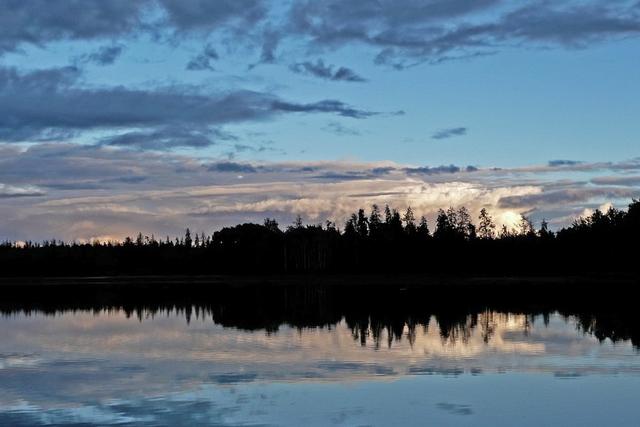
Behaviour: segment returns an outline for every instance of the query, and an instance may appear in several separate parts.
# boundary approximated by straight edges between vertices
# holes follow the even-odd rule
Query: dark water
[[[245,312],[232,302],[131,305],[89,302],[63,306],[52,304],[4,306],[0,324],[0,425],[223,425],[353,426],[438,425],[551,425],[574,426],[597,425],[638,426],[640,421],[640,358],[631,318],[623,313],[544,308],[508,310],[486,307],[429,309],[418,301],[405,311],[402,307],[368,309],[349,298],[352,309],[338,309],[344,302],[280,295],[275,299],[288,301],[274,309],[274,301],[247,304]]]

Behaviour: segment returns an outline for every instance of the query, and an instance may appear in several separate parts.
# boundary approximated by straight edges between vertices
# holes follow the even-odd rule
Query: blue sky
[[[584,164],[623,163],[638,159],[640,67],[640,5],[633,1],[576,0],[567,2],[486,0],[474,2],[437,0],[280,2],[261,0],[230,1],[174,0],[57,2],[4,0],[0,36],[0,145],[5,156],[0,161],[8,171],[39,149],[48,149],[55,161],[70,162],[76,149],[106,170],[125,157],[139,159],[126,188],[97,185],[102,178],[69,169],[50,182],[29,172],[0,174],[0,210],[15,217],[17,199],[35,209],[52,200],[166,189],[168,184],[150,179],[146,164],[153,161],[206,165],[231,161],[240,165],[331,164],[335,170],[354,169],[363,171],[384,163],[404,167],[473,166],[481,170],[530,168],[542,182],[570,180],[592,191],[594,175],[633,174],[635,168],[584,168]],[[524,205],[517,210],[539,218],[556,215],[558,226],[582,211],[610,203],[621,204],[638,186],[609,187],[602,192],[622,196],[585,197],[568,211],[558,213],[555,206]],[[554,160],[582,162],[581,171],[566,170],[543,177],[540,170]],[[497,178],[453,175],[446,176],[450,184],[496,185]],[[219,185],[229,177],[186,174],[185,186]],[[532,182],[501,181],[502,185],[521,189]],[[59,237],[81,238],[107,234],[97,231]],[[242,218],[214,219],[207,227]],[[286,219],[297,212],[283,207],[279,212]],[[9,238],[21,238],[20,233],[0,229]],[[289,177],[303,186],[310,177]],[[92,180],[92,190],[78,188]],[[279,174],[268,179],[289,181]],[[98,229],[105,224],[87,219]],[[493,205],[479,199],[475,205]],[[255,210],[254,216],[271,213]]]

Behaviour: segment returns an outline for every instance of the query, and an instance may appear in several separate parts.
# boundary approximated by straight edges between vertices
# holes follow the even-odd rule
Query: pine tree
[[[369,218],[369,225],[370,235],[374,236],[379,234],[381,227],[381,217],[379,208],[377,204],[373,204],[371,208],[371,212]]]
[[[423,237],[429,237],[430,235],[430,231],[429,229],[427,220],[425,216],[422,216],[419,224],[417,230],[418,234]]]
[[[357,231],[361,238],[362,237],[367,237],[368,235],[368,222],[364,209],[360,209],[358,210],[357,219]]]
[[[495,229],[496,227],[491,216],[485,208],[482,208],[480,212],[479,218],[479,222],[478,233],[479,237],[483,239],[493,239],[495,236]]]
[[[450,222],[450,218],[448,214],[443,210],[439,208],[438,213],[436,220],[436,229],[434,233],[434,237],[440,239],[446,239],[451,237],[452,231],[452,225]]]
[[[187,248],[191,248],[192,246],[192,242],[191,233],[189,229],[190,228],[187,228],[185,234],[184,240],[184,244]]]
[[[415,220],[415,216],[411,207],[409,206],[406,211],[403,217],[403,220],[405,224],[405,231],[409,234],[415,234],[416,230]]]

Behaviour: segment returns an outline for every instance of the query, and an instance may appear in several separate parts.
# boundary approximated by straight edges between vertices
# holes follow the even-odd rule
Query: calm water
[[[7,311],[0,320],[0,425],[288,425],[292,426],[339,425],[352,426],[375,425],[604,425],[637,426],[640,421],[640,353],[625,336],[613,342],[599,332],[598,320],[557,314],[517,314],[490,310],[449,316],[445,312],[416,319],[377,321],[370,317],[342,318],[308,327],[293,327],[281,322],[238,327],[217,323],[220,315],[195,307],[158,309],[97,308],[49,312],[17,310]],[[605,330],[604,334],[614,336],[618,331]]]

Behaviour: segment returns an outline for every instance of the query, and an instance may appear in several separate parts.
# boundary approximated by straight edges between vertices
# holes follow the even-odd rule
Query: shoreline
[[[429,288],[447,286],[487,286],[491,287],[500,286],[526,285],[531,286],[560,285],[564,286],[598,284],[606,282],[610,285],[640,285],[640,276],[620,273],[605,274],[520,276],[516,275],[504,276],[466,276],[444,275],[437,276],[408,274],[404,275],[378,274],[373,275],[359,274],[278,275],[138,275],[116,276],[14,277],[0,277],[0,288],[31,287],[116,287],[124,286],[141,287],[160,285],[165,286],[212,286],[216,287],[257,286],[345,286],[349,287],[357,286]]]

